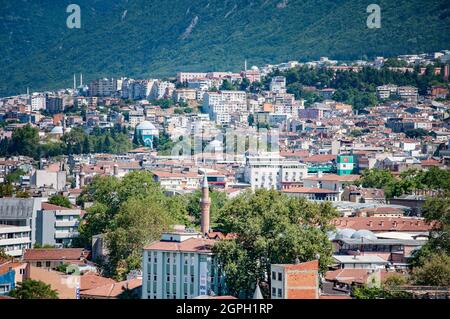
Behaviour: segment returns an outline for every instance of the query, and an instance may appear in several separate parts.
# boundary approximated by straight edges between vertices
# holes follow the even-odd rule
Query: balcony
[[[5,246],[15,245],[22,244],[26,244],[31,243],[31,238],[29,237],[22,237],[20,238],[1,239],[0,240],[0,247]]]
[[[79,236],[79,233],[77,232],[66,232],[56,231],[55,234],[55,239],[66,239],[75,238]]]
[[[55,227],[77,227],[79,223],[79,221],[78,220],[64,221],[58,221],[58,219],[55,223]]]

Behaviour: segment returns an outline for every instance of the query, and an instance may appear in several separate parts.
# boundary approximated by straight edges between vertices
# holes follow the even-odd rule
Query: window
[[[278,273],[278,281],[282,281],[282,273]]]
[[[41,262],[37,262],[36,265],[36,267],[42,267],[42,263]]]
[[[46,268],[51,267],[51,262],[50,261],[46,261],[46,267],[48,267]]]
[[[272,296],[275,297],[276,297],[276,288],[272,288]]]
[[[276,273],[274,272],[272,272],[272,280],[276,280]]]
[[[281,298],[282,296],[282,289],[278,289],[278,297]]]

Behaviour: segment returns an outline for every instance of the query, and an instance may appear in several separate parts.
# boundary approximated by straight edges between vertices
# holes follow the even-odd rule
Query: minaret
[[[210,213],[211,201],[209,195],[209,187],[206,173],[205,171],[202,186],[202,196],[200,201],[201,211],[201,233],[204,235],[210,232]]]
[[[76,86],[76,74],[74,74],[73,79],[73,90],[75,91],[77,87]]]
[[[80,86],[83,86],[83,75],[81,72],[80,77]]]

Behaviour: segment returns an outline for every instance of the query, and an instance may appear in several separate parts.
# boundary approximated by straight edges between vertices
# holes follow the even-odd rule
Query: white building
[[[202,238],[201,234],[191,231],[182,230],[162,234],[161,241],[152,244],[144,248],[143,257],[142,299],[191,299],[199,296],[216,295],[221,295],[223,287],[222,279],[217,269],[211,250],[216,241]]]
[[[32,241],[31,234],[31,226],[24,226],[6,225],[0,224],[0,250],[2,250],[7,254],[14,257],[18,257],[22,256],[25,249],[31,248]]]
[[[44,110],[46,107],[46,96],[44,95],[34,95],[31,99],[31,103],[32,111]]]
[[[247,112],[247,107],[246,92],[242,91],[221,91],[217,92],[209,92],[204,95],[204,99],[203,108],[204,112],[208,113],[211,120],[216,122],[218,124],[226,124],[230,123],[231,119],[231,115],[234,113],[243,113]]]
[[[286,93],[286,78],[283,76],[277,76],[273,78],[272,79],[270,86],[270,90],[271,92],[279,94],[280,93]]]
[[[153,84],[151,93],[150,94],[150,99],[157,100],[158,100],[171,97],[175,88],[175,84],[167,81],[158,81]]]
[[[130,111],[129,114],[129,123],[131,127],[135,127],[141,123],[145,121],[145,116],[143,111]]]
[[[66,187],[66,171],[55,171],[39,170],[35,170],[31,176],[30,182],[31,186],[38,188],[44,187],[49,188],[53,188],[54,190],[61,191]]]
[[[299,162],[285,159],[275,152],[269,152],[253,155],[247,154],[244,174],[245,182],[249,183],[253,190],[262,188],[267,189],[276,189],[281,190],[284,183],[300,183],[307,175],[307,166]]]
[[[205,78],[207,77],[207,73],[193,72],[179,72],[177,75],[177,81],[181,83],[186,82],[187,82],[190,80],[194,80],[198,79]]]

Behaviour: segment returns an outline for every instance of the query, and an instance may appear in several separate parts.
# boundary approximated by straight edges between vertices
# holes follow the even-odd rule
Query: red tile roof
[[[121,294],[127,289],[131,290],[142,286],[142,279],[137,278],[131,280],[108,284],[95,288],[82,291],[80,293],[81,296],[89,296],[103,298],[117,298]]]
[[[24,254],[23,261],[30,261],[51,260],[59,260],[74,261],[78,261],[86,257],[87,253],[83,248],[42,248],[38,249],[27,249]]]
[[[360,230],[364,229],[372,231],[401,231],[406,232],[410,231],[415,232],[423,232],[432,230],[432,225],[426,223],[424,219],[417,218],[403,217],[341,217],[333,220],[333,224],[339,229],[346,228],[350,228],[356,230]]]
[[[72,210],[75,208],[69,208],[56,205],[45,202],[43,203],[42,204],[42,209],[45,210]]]
[[[110,278],[103,277],[97,274],[92,273],[88,273],[83,275],[80,277],[80,289],[81,291],[93,289],[107,285],[111,285],[117,283],[116,281]]]

